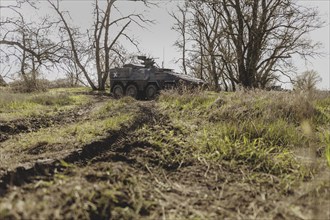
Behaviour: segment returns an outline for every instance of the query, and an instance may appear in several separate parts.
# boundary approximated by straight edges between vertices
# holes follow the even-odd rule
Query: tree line
[[[181,63],[182,69],[185,74],[191,73],[211,83],[215,90],[230,89],[235,90],[238,85],[247,88],[265,88],[271,86],[285,78],[292,82],[296,81],[292,77],[296,70],[293,58],[299,56],[306,59],[320,55],[319,49],[321,45],[308,38],[308,34],[312,31],[320,28],[325,24],[320,17],[317,9],[300,6],[298,1],[292,0],[223,0],[219,1],[211,0],[190,0],[177,7],[178,13],[170,14],[176,21],[173,29],[178,32],[180,37],[175,44],[183,56],[177,61]]]
[[[282,80],[283,76],[292,80],[292,73],[296,71],[292,57],[299,56],[305,59],[319,55],[318,49],[321,45],[308,38],[308,34],[315,29],[321,28],[324,24],[315,8],[307,8],[299,5],[297,1],[291,0],[188,0],[178,6],[171,14],[175,21],[173,28],[180,36],[175,43],[181,54],[180,61],[183,73],[193,75],[206,81],[211,84],[214,90],[235,90],[238,85],[247,88],[264,88]],[[13,59],[19,67],[19,75],[30,89],[37,89],[37,79],[43,70],[55,68],[67,75],[73,85],[79,82],[86,83],[94,90],[105,90],[106,82],[111,67],[121,65],[127,61],[129,53],[122,42],[123,39],[138,48],[138,42],[131,36],[127,32],[128,27],[133,24],[143,27],[154,22],[150,19],[146,19],[143,14],[132,13],[127,15],[113,16],[114,12],[118,10],[115,4],[117,0],[92,0],[93,11],[91,15],[93,19],[92,26],[84,30],[71,24],[70,14],[62,8],[62,2],[58,0],[45,0],[48,6],[56,16],[45,16],[35,21],[26,20],[22,12],[22,7],[29,7],[36,11],[40,9],[37,1],[25,0],[17,0],[15,4],[0,5],[0,10],[5,11],[12,16],[1,17],[0,24],[0,64],[10,63],[7,68],[1,68],[5,72],[0,73],[0,82],[10,72]],[[146,0],[132,1],[132,7],[138,2],[142,2],[148,7],[151,3]]]

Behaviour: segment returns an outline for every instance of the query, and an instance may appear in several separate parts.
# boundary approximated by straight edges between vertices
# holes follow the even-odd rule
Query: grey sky
[[[131,25],[130,30],[138,40],[140,44],[139,47],[142,52],[158,58],[157,62],[160,66],[164,58],[164,63],[165,67],[172,68],[180,72],[179,66],[174,61],[180,57],[180,53],[173,45],[178,36],[171,28],[174,21],[168,13],[175,9],[177,4],[183,1],[177,1],[179,0],[169,1],[161,1],[150,0],[158,3],[158,7],[146,8],[142,3],[136,2],[130,2],[123,0],[119,0],[116,5],[120,11],[124,14],[132,12],[143,12],[146,18],[155,20],[156,24],[147,26],[148,29],[143,29]],[[317,87],[330,90],[330,76],[329,72],[330,66],[329,59],[330,49],[329,39],[330,37],[329,23],[330,0],[300,0],[298,2],[304,5],[314,7],[318,7],[321,14],[328,25],[325,27],[312,33],[310,37],[314,41],[320,41],[323,45],[322,51],[326,54],[324,57],[320,57],[310,60],[310,63],[305,63],[299,59],[295,61],[299,73],[311,69],[315,70],[322,76],[322,81]],[[86,28],[90,27],[92,20],[92,11],[91,0],[64,0],[61,4],[62,9],[70,11],[73,23],[86,29]],[[50,8],[46,4],[42,4],[42,13],[52,13]],[[12,1],[8,0],[0,0],[1,4],[6,4]],[[26,13],[31,15],[31,11],[35,14],[31,9],[27,9]],[[128,45],[128,48],[134,50],[134,46]]]

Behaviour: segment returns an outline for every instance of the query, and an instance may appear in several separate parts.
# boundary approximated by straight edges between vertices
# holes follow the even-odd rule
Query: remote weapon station
[[[186,75],[179,74],[170,69],[160,68],[156,66],[154,59],[143,56],[138,56],[137,58],[143,61],[141,65],[129,64],[125,64],[123,67],[110,69],[110,81],[111,93],[117,98],[127,95],[136,98],[148,99],[149,100],[154,98],[160,90],[174,88],[182,85],[191,87],[203,85],[206,83],[202,80]]]

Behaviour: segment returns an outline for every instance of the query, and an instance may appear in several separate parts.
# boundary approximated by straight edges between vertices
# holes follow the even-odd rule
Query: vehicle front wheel
[[[126,89],[126,95],[129,96],[130,96],[136,99],[138,94],[138,90],[136,86],[132,84],[130,85],[128,85]]]
[[[113,91],[113,94],[115,98],[120,98],[124,96],[124,91],[123,86],[120,85],[120,84],[116,84],[118,85],[115,85],[112,91]]]
[[[156,85],[151,84],[147,86],[145,92],[146,98],[149,100],[154,99],[156,97],[158,89]]]

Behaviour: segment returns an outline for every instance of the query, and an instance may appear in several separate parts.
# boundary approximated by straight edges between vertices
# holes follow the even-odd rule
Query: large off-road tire
[[[124,89],[122,85],[118,84],[114,86],[112,90],[113,94],[115,98],[120,98],[124,96]]]
[[[145,90],[145,96],[147,100],[151,100],[155,98],[157,94],[158,90],[157,86],[153,84],[151,84],[147,86]]]
[[[136,99],[138,95],[138,87],[137,89],[136,85],[132,84],[130,86],[129,84],[126,88],[126,95],[129,96],[130,96]]]

